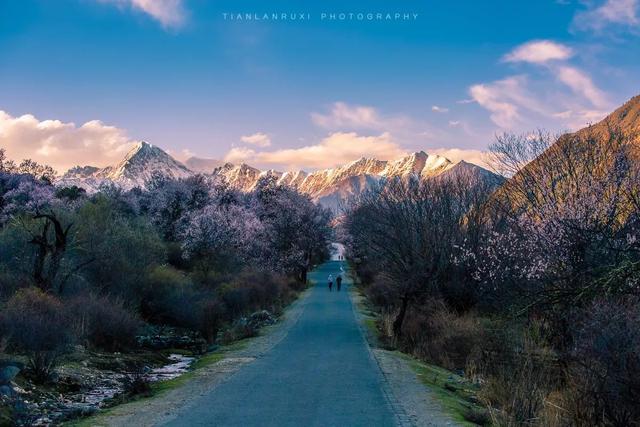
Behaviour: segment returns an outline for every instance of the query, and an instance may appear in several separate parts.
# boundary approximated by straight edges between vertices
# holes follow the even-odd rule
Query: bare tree
[[[440,179],[420,180],[416,179],[400,180],[390,180],[380,187],[360,197],[347,213],[345,225],[351,237],[352,251],[365,262],[376,265],[381,275],[385,276],[393,285],[399,308],[393,324],[394,335],[399,338],[406,314],[410,305],[426,295],[437,293],[441,277],[450,267],[455,249],[465,227],[473,228],[477,223],[475,213],[470,215],[472,206],[480,206],[481,197],[486,197],[487,191],[481,191],[482,184],[472,177],[462,175]]]
[[[603,293],[636,291],[624,277],[629,275],[629,270],[638,271],[638,219],[640,211],[637,201],[639,184],[637,160],[633,136],[610,127],[607,132],[584,132],[555,138],[541,132],[535,135],[502,135],[491,148],[496,169],[511,174],[511,178],[491,199],[491,208],[497,217],[506,218],[505,223],[496,227],[494,235],[487,237],[484,252],[478,256],[485,265],[479,269],[492,286],[505,280],[508,273],[512,276],[508,287],[520,287],[526,302],[525,308],[537,305],[562,304],[570,306]],[[614,281],[610,274],[602,276],[603,271],[616,272]]]

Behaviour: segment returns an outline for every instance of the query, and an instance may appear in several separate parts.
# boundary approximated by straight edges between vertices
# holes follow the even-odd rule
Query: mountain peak
[[[619,126],[622,131],[627,132],[631,132],[640,130],[640,95],[636,95],[608,116],[603,122],[617,126]]]
[[[191,171],[160,148],[144,141],[139,141],[133,147],[121,162],[114,167],[104,169],[104,177],[112,181],[121,183],[125,188],[142,187],[156,174],[162,175],[173,178],[183,178],[193,175]]]
[[[429,155],[423,151],[413,152],[393,161],[379,160],[367,157],[363,157],[343,165],[332,168],[306,172],[301,170],[282,173],[275,170],[259,170],[245,163],[223,163],[216,160],[193,158],[189,160],[190,164],[200,166],[200,170],[186,167],[160,148],[141,140],[135,144],[123,159],[116,165],[101,169],[90,167],[78,167],[70,170],[59,181],[61,185],[80,185],[95,191],[104,182],[113,182],[125,188],[144,187],[155,176],[159,174],[172,178],[184,178],[200,172],[224,179],[232,187],[241,191],[249,191],[253,189],[261,177],[270,176],[275,178],[279,184],[287,185],[326,205],[337,206],[339,200],[346,200],[351,195],[361,193],[382,180],[393,177],[405,178],[414,177],[423,179],[436,176],[452,168],[453,163],[444,157],[437,155]],[[459,166],[470,166],[471,164],[460,162]]]
[[[588,126],[576,132],[575,135],[586,135],[592,133],[599,136],[606,135],[611,128],[618,129],[625,134],[632,135],[637,135],[640,131],[640,94],[629,100],[606,117],[601,121],[593,125]]]
[[[140,141],[135,143],[135,144],[125,157],[123,162],[127,162],[134,159],[153,155],[170,157],[168,154],[158,147],[155,146],[144,141]]]
[[[139,141],[134,144],[134,145],[130,152],[137,153],[142,151],[146,151],[150,150],[154,148],[154,146],[145,141]]]
[[[423,151],[419,151],[410,153],[401,158],[389,163],[381,175],[388,177],[398,177],[417,176],[425,178],[437,175],[450,168],[453,164],[450,160],[445,157],[438,155],[430,155]]]

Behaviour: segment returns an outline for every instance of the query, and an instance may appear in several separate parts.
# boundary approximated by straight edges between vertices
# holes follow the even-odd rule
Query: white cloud
[[[640,24],[639,12],[640,6],[639,0],[606,0],[595,8],[591,3],[588,9],[575,15],[572,26],[579,30],[590,30],[601,31],[605,28],[611,25],[620,25],[624,27],[634,27]]]
[[[579,70],[567,66],[553,70],[553,75],[560,84],[544,79],[533,82],[524,76],[514,76],[493,82],[474,85],[469,90],[470,94],[481,106],[489,111],[491,120],[503,130],[524,130],[547,126],[552,130],[575,130],[602,119],[610,107],[606,99],[606,95],[593,84],[588,76]]]
[[[441,107],[436,105],[432,105],[431,110],[434,112],[441,113],[445,113],[449,112],[449,109],[445,107]]]
[[[512,96],[518,92],[521,92],[524,78],[515,76],[490,83],[472,85],[469,90],[469,94],[477,103],[491,112],[491,120],[499,126],[503,128],[511,128],[515,124],[521,120],[518,106]]]
[[[267,151],[259,151],[244,147],[236,147],[231,149],[225,157],[225,161],[235,163],[244,162],[261,167],[272,167],[290,169],[306,169],[329,168],[349,162],[364,156],[380,159],[393,159],[401,156],[406,153],[392,137],[390,133],[386,132],[376,136],[363,136],[353,132],[336,132],[331,134],[318,143],[298,148],[282,149]]]
[[[247,135],[240,138],[242,142],[260,147],[269,147],[271,144],[271,139],[267,134],[260,132],[251,135]]]
[[[573,50],[568,46],[548,40],[533,40],[517,47],[502,58],[507,62],[527,62],[540,64],[555,60],[565,60],[569,58],[573,55]]]
[[[187,160],[193,157],[195,157],[195,153],[186,147],[185,149],[179,150],[180,151],[176,151],[169,149],[165,149],[164,151],[171,156],[177,160],[184,163]]]
[[[572,89],[577,94],[582,96],[591,102],[595,107],[606,107],[608,103],[606,95],[599,89],[595,85],[590,77],[582,71],[574,67],[568,66],[562,66],[557,68],[557,76],[560,81]]]
[[[389,131],[407,126],[412,121],[408,118],[403,116],[382,116],[375,107],[356,105],[352,105],[342,102],[335,102],[332,106],[331,111],[327,114],[316,113],[316,112],[311,113],[311,118],[313,123],[323,128],[334,130],[342,130],[365,129],[383,131]]]
[[[503,130],[521,130],[547,126],[554,130],[576,129],[598,120],[605,116],[605,111],[611,108],[607,94],[596,85],[588,73],[570,64],[568,60],[572,57],[573,51],[566,46],[549,40],[537,40],[520,45],[502,58],[507,62],[525,62],[531,64],[531,73],[508,77],[493,82],[477,84],[470,87],[469,92],[473,100],[489,111],[491,120]]]
[[[448,122],[449,126],[454,127],[458,126],[462,123],[458,120],[451,120]]]
[[[129,7],[147,14],[159,22],[166,28],[177,28],[182,26],[186,19],[186,13],[184,7],[183,0],[97,0],[103,3],[112,3],[122,7]]]
[[[566,110],[554,114],[554,117],[561,120],[566,126],[568,128],[572,130],[579,129],[589,124],[592,124],[598,122],[607,116],[609,112],[606,110],[579,109],[577,110]]]
[[[100,120],[93,120],[78,126],[71,122],[65,123],[58,120],[45,120],[41,121],[32,115],[28,114],[16,117],[0,110],[0,147],[6,149],[8,157],[18,161],[26,158],[30,158],[39,162],[51,165],[60,173],[75,165],[91,165],[103,167],[118,162],[131,147],[134,142],[126,134],[124,130],[103,124]]]

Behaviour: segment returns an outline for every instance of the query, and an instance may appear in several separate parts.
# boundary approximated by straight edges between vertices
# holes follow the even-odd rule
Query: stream
[[[67,395],[60,395],[55,402],[44,402],[36,405],[41,415],[30,425],[37,426],[47,426],[55,424],[67,418],[69,414],[91,414],[104,406],[105,402],[124,392],[124,383],[127,376],[134,373],[105,372],[104,376],[100,377],[94,386],[89,390]],[[178,354],[171,354],[168,358],[170,363],[160,367],[150,370],[145,376],[149,382],[165,381],[176,378],[188,371],[195,358]]]

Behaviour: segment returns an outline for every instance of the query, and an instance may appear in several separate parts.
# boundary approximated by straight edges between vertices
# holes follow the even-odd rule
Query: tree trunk
[[[58,219],[52,215],[48,214],[36,214],[33,219],[44,219],[44,223],[41,235],[34,237],[30,242],[38,247],[34,263],[34,270],[33,275],[36,285],[46,292],[53,290],[54,282],[59,271],[61,263],[67,247],[67,236],[72,224],[69,224],[65,230]],[[49,229],[53,225],[54,233],[54,242],[49,242]],[[47,263],[47,257],[49,262]]]
[[[33,277],[35,283],[37,287],[44,291],[48,291],[48,284],[44,274],[46,260],[50,248],[47,240],[48,236],[49,223],[47,220],[43,227],[41,235],[35,237],[29,242],[37,246],[36,254],[34,258]]]
[[[393,332],[395,338],[399,338],[401,335],[403,323],[405,318],[408,306],[409,300],[408,296],[405,295],[402,299],[402,302],[400,310],[394,321],[393,326]]]
[[[47,249],[45,245],[39,244],[34,258],[34,262],[33,279],[37,287],[44,291],[48,291],[46,281],[44,277],[44,267],[47,254]]]

